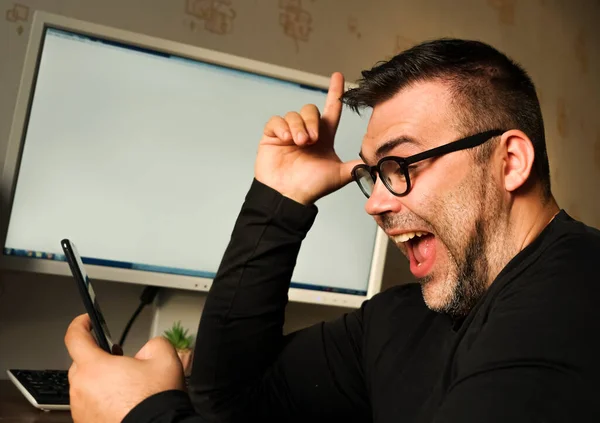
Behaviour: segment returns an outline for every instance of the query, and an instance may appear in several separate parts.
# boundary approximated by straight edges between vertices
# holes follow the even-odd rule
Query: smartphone
[[[108,328],[91,283],[88,277],[80,257],[74,244],[68,239],[61,240],[61,246],[64,252],[71,271],[76,282],[86,310],[90,318],[93,330],[97,344],[104,350],[109,353],[115,355],[123,355],[121,347],[117,344],[113,342]]]

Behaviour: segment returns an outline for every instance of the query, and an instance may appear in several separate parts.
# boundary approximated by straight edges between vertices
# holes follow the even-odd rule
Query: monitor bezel
[[[41,11],[35,11],[32,23],[12,121],[2,173],[0,193],[2,197],[1,202],[0,238],[3,242],[0,257],[0,266],[6,269],[67,276],[70,274],[67,262],[37,258],[19,257],[4,255],[4,249],[24,139],[37,71],[47,28],[69,31],[116,42],[159,51],[180,56],[302,84],[326,90],[329,84],[329,78],[322,76],[191,45]],[[381,290],[388,240],[384,232],[377,227],[366,295],[355,295],[319,290],[289,288],[289,301],[331,305],[356,308]],[[213,279],[85,264],[91,278],[119,282],[149,285],[196,291],[209,291]],[[346,82],[346,90],[354,85]]]

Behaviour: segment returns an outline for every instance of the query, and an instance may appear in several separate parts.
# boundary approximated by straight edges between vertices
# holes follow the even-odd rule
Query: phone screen
[[[82,261],[74,244],[70,241],[65,239],[61,243],[74,277],[78,283],[80,292],[87,312],[90,318],[93,328],[94,335],[99,346],[111,354],[122,355],[122,351],[119,345],[114,343],[102,312],[92,285],[86,272]]]

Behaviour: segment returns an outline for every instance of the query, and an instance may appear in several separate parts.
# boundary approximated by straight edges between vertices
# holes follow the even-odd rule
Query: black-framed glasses
[[[500,135],[506,131],[495,129],[475,134],[405,158],[394,156],[382,157],[375,166],[369,166],[365,164],[360,164],[354,167],[352,171],[352,176],[359,186],[362,191],[368,199],[372,193],[378,175],[388,190],[393,194],[397,196],[402,196],[407,195],[411,188],[411,184],[409,172],[409,166],[420,161],[444,155],[453,152],[468,149],[481,145],[493,137]]]

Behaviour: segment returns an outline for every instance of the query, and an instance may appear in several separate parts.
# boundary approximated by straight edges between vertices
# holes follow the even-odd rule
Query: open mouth
[[[431,269],[435,261],[436,245],[436,240],[434,235],[428,232],[416,231],[414,232],[407,232],[391,237],[398,244],[402,244],[406,249],[410,264],[410,270],[416,278],[421,278],[427,275]]]

